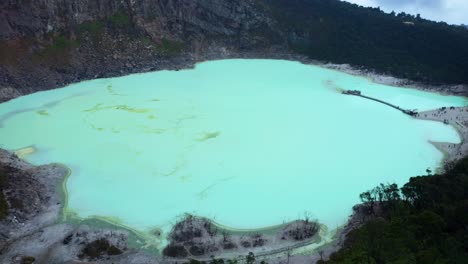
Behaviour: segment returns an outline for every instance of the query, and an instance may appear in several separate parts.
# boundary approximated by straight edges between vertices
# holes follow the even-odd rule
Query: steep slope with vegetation
[[[265,9],[269,10],[284,29],[289,31],[289,42],[294,50],[306,54],[315,59],[340,63],[347,63],[384,73],[423,82],[440,83],[468,83],[468,32],[461,26],[451,26],[444,23],[438,23],[423,19],[419,15],[414,16],[403,13],[397,14],[386,14],[378,8],[364,8],[347,2],[324,0],[264,0],[259,2],[263,3]]]
[[[234,57],[278,57],[278,50],[287,58],[291,54],[302,54],[314,59],[336,63],[343,63],[430,84],[468,84],[468,31],[463,28],[442,23],[436,23],[404,14],[386,14],[376,8],[365,8],[336,0],[168,0],[113,1],[109,0],[52,0],[48,1],[0,1],[0,101],[39,90],[55,88],[69,83],[92,78],[116,76],[142,71],[188,67],[201,60]]]
[[[468,263],[468,246],[466,242],[468,238],[468,157],[466,157],[444,174],[438,175],[414,177],[400,189],[395,185],[382,185],[360,195],[368,210],[371,220],[360,228],[353,231],[348,235],[343,249],[332,255],[330,260],[325,263],[461,263]]]

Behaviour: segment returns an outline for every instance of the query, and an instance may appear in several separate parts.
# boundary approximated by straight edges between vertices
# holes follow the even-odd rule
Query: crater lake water
[[[143,232],[157,227],[167,231],[184,212],[206,217],[229,227],[254,229],[275,225],[300,217],[306,213],[331,228],[344,224],[351,213],[352,206],[359,202],[360,193],[380,183],[404,183],[412,176],[426,174],[426,168],[436,169],[444,157],[429,141],[461,142],[454,128],[438,122],[417,120],[385,105],[358,97],[342,95],[339,89],[359,89],[366,95],[382,99],[406,109],[428,110],[445,106],[462,106],[466,104],[465,98],[437,94],[376,84],[364,78],[296,62],[273,60],[224,60],[201,63],[191,70],[155,72],[81,82],[59,89],[32,94],[0,104],[0,147],[12,150],[32,146],[37,150],[24,158],[33,164],[62,163],[69,167],[72,173],[66,184],[68,192],[68,209],[80,217],[102,216],[121,220],[122,224]]]

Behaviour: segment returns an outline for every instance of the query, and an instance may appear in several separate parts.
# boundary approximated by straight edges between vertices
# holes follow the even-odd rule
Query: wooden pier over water
[[[411,110],[403,109],[400,107],[387,102],[382,100],[367,96],[364,95],[360,92],[362,91],[354,90],[346,90],[342,92],[343,94],[350,95],[358,96],[364,98],[381,103],[396,109],[404,113],[405,114],[412,116],[417,116],[418,114],[418,112],[414,110]]]

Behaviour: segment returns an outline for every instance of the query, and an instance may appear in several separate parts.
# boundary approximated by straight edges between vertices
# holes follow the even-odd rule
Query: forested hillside
[[[361,198],[367,207],[369,215],[373,220],[348,234],[344,248],[331,256],[331,260],[325,263],[421,263],[468,263],[468,200],[468,156],[444,174],[431,176],[414,177],[400,189],[395,185],[382,185],[361,194]]]
[[[468,32],[463,26],[451,26],[444,23],[437,23],[403,13],[397,14],[387,14],[377,8],[365,8],[352,4],[335,0],[260,0],[264,7],[271,12],[284,29],[290,32],[289,41],[293,49],[308,55],[312,58],[337,63],[346,63],[401,77],[423,82],[442,83],[468,83]]]

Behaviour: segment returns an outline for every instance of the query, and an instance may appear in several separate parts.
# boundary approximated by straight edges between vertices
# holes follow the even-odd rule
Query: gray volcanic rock
[[[133,1],[95,0],[59,0],[19,1],[7,0],[0,2],[0,87],[13,87],[17,90],[5,96],[1,96],[0,100],[4,100],[43,89],[49,89],[86,79],[117,76],[129,73],[165,69],[175,69],[188,67],[206,58],[207,54],[217,54],[216,58],[229,57],[230,51],[249,50],[264,50],[273,47],[286,45],[286,39],[280,31],[275,29],[275,21],[269,17],[255,1],[247,0],[137,0]]]
[[[0,87],[0,103],[18,97],[22,95],[19,91],[13,88],[9,87]]]
[[[15,1],[4,1],[0,2],[1,14],[0,19],[3,30],[0,34],[1,39],[14,39],[20,37],[33,37],[40,38],[46,34],[68,31],[76,25],[91,21],[101,20],[115,15],[120,12],[129,16],[139,29],[144,31],[154,37],[155,39],[165,37],[184,39],[199,39],[217,35],[226,37],[227,42],[235,42],[240,40],[242,35],[257,30],[268,29],[272,22],[259,11],[253,1],[245,0],[228,1],[224,0],[154,0],[120,1],[108,0],[55,0],[43,1],[26,1],[19,3]]]
[[[47,225],[53,224],[56,220],[62,207],[62,200],[57,190],[62,182],[64,176],[68,173],[67,169],[59,165],[55,164],[40,166],[34,166],[20,159],[13,154],[4,150],[0,149],[0,172],[4,181],[2,191],[9,206],[9,211],[7,217],[0,221],[0,251],[11,241],[30,234]]]

